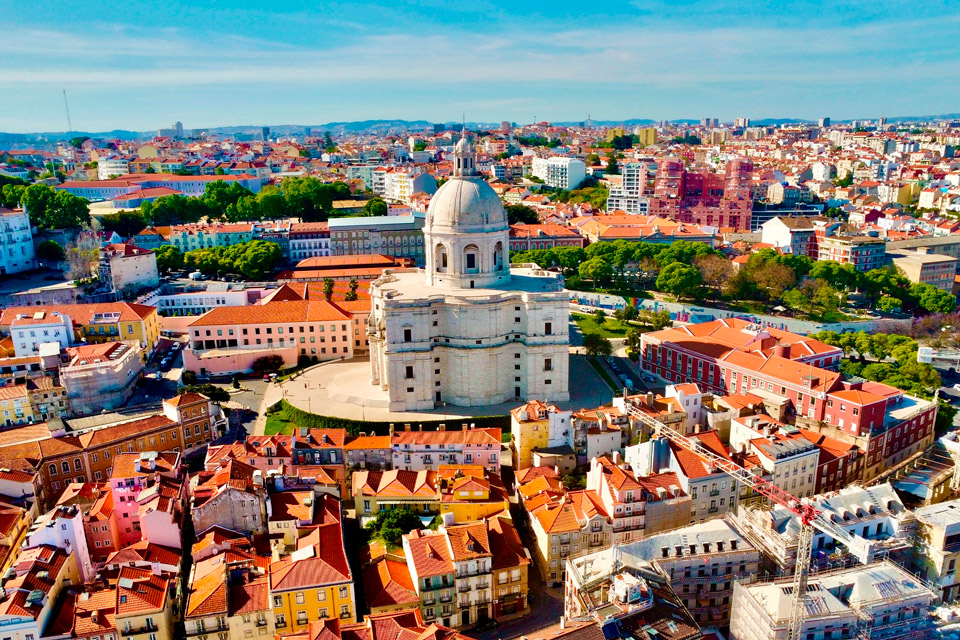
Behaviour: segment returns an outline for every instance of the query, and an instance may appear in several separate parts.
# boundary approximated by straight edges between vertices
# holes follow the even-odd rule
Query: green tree
[[[284,366],[284,361],[282,356],[273,354],[260,357],[253,361],[251,368],[253,372],[259,375],[278,372]]]
[[[605,171],[605,175],[619,175],[620,172],[618,162],[615,154],[611,154],[610,158],[606,166]]]
[[[876,308],[881,311],[888,312],[898,311],[903,305],[902,299],[887,295],[883,295],[876,303]]]
[[[658,331],[668,327],[672,326],[673,322],[668,309],[661,309],[656,311],[645,308],[639,311],[639,320],[642,324],[650,326],[654,331]]]
[[[603,325],[606,320],[606,312],[602,309],[597,309],[593,314],[597,325]]]
[[[911,286],[909,292],[912,297],[916,299],[918,308],[929,313],[949,313],[955,311],[957,306],[956,299],[952,294],[937,288],[931,285],[920,283],[916,283]]]
[[[564,489],[571,491],[582,490],[586,488],[586,475],[582,474],[574,475],[569,474],[561,476],[561,482]]]
[[[20,206],[23,195],[27,188],[26,184],[4,184],[0,190],[0,206],[11,209]]]
[[[194,384],[178,387],[178,393],[199,393],[206,396],[212,401],[219,403],[230,401],[230,395],[228,391],[218,386],[207,383],[205,384]]]
[[[608,262],[600,258],[591,258],[582,263],[579,267],[578,272],[581,278],[590,280],[597,286],[601,286],[609,282],[613,275],[613,268]]]
[[[328,277],[323,279],[323,286],[322,288],[324,296],[327,300],[331,299],[334,289],[334,280]]]
[[[538,214],[535,210],[528,206],[520,204],[505,204],[505,209],[508,217],[508,221],[511,225],[520,223],[529,224],[537,224],[540,222]]]
[[[800,289],[792,289],[783,293],[782,300],[783,304],[788,308],[796,312],[806,313],[810,313],[812,309],[812,304],[810,298]]]
[[[612,343],[605,337],[597,333],[591,332],[583,333],[583,346],[587,354],[591,356],[598,356],[603,357],[611,355],[613,351]]]
[[[624,345],[625,346],[627,355],[632,361],[637,362],[641,354],[642,346],[642,332],[636,328],[629,328],[625,334]]]
[[[628,304],[628,305],[616,310],[613,315],[618,320],[624,323],[628,323],[637,319],[639,315],[637,308]]]
[[[65,257],[65,252],[64,247],[54,240],[46,240],[38,246],[36,253],[38,258],[45,261],[55,262],[63,260]]]
[[[85,141],[91,139],[87,136],[77,136],[69,140],[69,144],[76,149],[80,149]]]
[[[600,159],[599,155],[595,153],[590,153],[587,157],[585,162],[587,166],[595,166],[600,164]]]
[[[678,299],[692,295],[702,283],[702,277],[699,271],[694,267],[679,263],[673,263],[664,268],[657,277],[656,284],[658,291],[675,294]]]
[[[108,233],[115,232],[126,239],[134,236],[141,232],[147,225],[140,211],[121,211],[117,213],[98,217],[104,231]]]
[[[382,509],[377,513],[376,517],[365,525],[366,532],[370,539],[379,541],[390,550],[402,546],[402,536],[416,530],[422,529],[422,522],[418,516],[408,509],[404,508],[394,508],[390,509]]]
[[[363,208],[363,215],[368,216],[386,216],[388,213],[388,205],[381,197],[376,197],[366,201]]]
[[[949,431],[953,429],[953,422],[957,412],[957,408],[943,399],[939,399],[935,427],[935,431],[942,433]]]
[[[358,281],[355,278],[351,278],[348,284],[348,292],[345,294],[344,299],[346,301],[355,301],[358,297],[358,293],[357,293],[359,285]]]

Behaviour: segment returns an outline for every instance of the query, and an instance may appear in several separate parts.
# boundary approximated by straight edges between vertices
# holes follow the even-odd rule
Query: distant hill
[[[272,135],[301,135],[309,128],[315,135],[329,130],[331,134],[376,133],[411,131],[420,131],[432,128],[433,123],[426,120],[374,119],[359,121],[340,121],[314,125],[298,125],[294,124],[268,125]],[[156,134],[156,130],[138,132],[120,129],[110,131],[92,132],[84,131],[16,133],[0,132],[0,144],[26,144],[62,141],[79,136],[86,136],[97,139],[116,139],[127,140],[152,138]],[[262,125],[240,125],[236,126],[204,127],[188,128],[187,131],[205,131],[212,134],[258,136],[262,130]],[[887,123],[910,123],[923,121],[960,119],[960,112],[946,114],[887,117]],[[629,127],[654,125],[659,121],[646,118],[634,118],[623,120],[603,120],[591,119],[591,123],[597,126],[620,126]],[[798,118],[780,118],[751,119],[752,126],[779,126],[785,124],[810,124],[815,121]],[[467,122],[466,127],[471,130],[488,130],[497,128],[500,123]],[[668,122],[679,125],[699,125],[699,119],[675,119]],[[576,125],[583,121],[553,121],[557,126],[569,126]],[[849,123],[853,120],[834,120],[835,124]],[[450,121],[443,124],[449,126],[461,123]],[[876,120],[875,116],[864,119]]]

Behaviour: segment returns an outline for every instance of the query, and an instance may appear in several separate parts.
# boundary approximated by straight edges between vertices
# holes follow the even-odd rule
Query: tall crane
[[[630,417],[653,429],[654,434],[665,438],[674,444],[696,455],[714,469],[718,469],[776,504],[788,509],[798,517],[801,523],[792,591],[793,599],[788,631],[788,640],[802,640],[802,625],[805,615],[805,598],[812,554],[815,530],[819,530],[842,544],[864,565],[873,561],[876,551],[875,543],[851,534],[829,520],[807,499],[796,498],[771,482],[754,475],[743,467],[715,453],[699,443],[657,420],[639,409],[629,398],[625,398],[624,405]]]
[[[73,130],[69,109],[66,92],[63,88],[62,92],[64,100],[68,125],[69,132],[72,132]]]

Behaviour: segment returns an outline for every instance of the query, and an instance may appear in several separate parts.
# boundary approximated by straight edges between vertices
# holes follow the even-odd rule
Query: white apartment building
[[[647,213],[648,206],[647,197],[652,194],[647,185],[648,167],[645,162],[629,162],[621,165],[621,186],[611,188],[606,207],[607,212],[622,211],[628,214],[643,215]]]
[[[815,640],[845,639],[882,640],[899,637],[922,637],[914,633],[932,630],[931,605],[936,599],[935,593],[902,568],[889,561],[819,574],[809,583],[805,596],[805,610],[800,637]],[[729,637],[733,640],[786,640],[789,636],[789,628],[793,599],[793,577],[777,581],[747,585],[739,583],[735,585]]]
[[[714,469],[695,456],[682,455],[681,449],[663,437],[626,448],[625,460],[636,473],[645,475],[674,471],[684,492],[691,497],[689,522],[694,523],[721,516],[726,513],[735,511],[738,499],[739,483],[720,469]],[[729,454],[715,431],[706,431],[687,436],[715,454],[730,460]]]
[[[789,494],[800,498],[813,496],[816,484],[816,473],[820,452],[816,445],[799,434],[795,428],[784,425],[764,415],[757,415],[731,419],[730,428],[730,448],[732,452],[756,456],[762,469],[764,477]]]
[[[127,159],[116,156],[105,157],[98,159],[97,164],[98,180],[106,180],[113,177],[125,175],[129,173],[129,164]]]
[[[826,518],[856,537],[874,541],[877,554],[903,554],[909,550],[916,525],[912,514],[907,510],[890,484],[886,483],[868,488],[852,486],[813,498],[813,504]],[[788,573],[795,567],[800,523],[795,514],[781,506],[770,507],[740,506],[735,519],[740,531],[781,570]],[[844,551],[833,538],[818,530],[814,534],[812,563],[817,567],[839,559]]]
[[[100,251],[99,270],[99,275],[102,282],[110,282],[114,291],[153,289],[159,287],[159,276],[155,253],[151,250],[141,248],[131,243],[109,244]]]
[[[533,157],[531,174],[541,179],[549,186],[569,190],[575,189],[586,178],[586,165],[581,159],[556,156],[547,158]]]
[[[10,330],[16,357],[34,356],[38,354],[39,346],[46,343],[58,343],[62,349],[72,344],[74,336],[73,322],[70,317],[59,312],[37,311],[31,315],[25,314],[18,314],[16,319],[11,322]]]
[[[157,307],[160,316],[188,316],[201,315],[215,308],[223,307],[246,306],[250,304],[248,290],[230,291],[212,291],[211,290],[187,293],[163,294],[155,292],[148,296],[141,299],[139,303]]]
[[[940,595],[944,603],[954,602],[960,595],[960,519],[960,499],[918,508],[914,513],[917,520],[917,552],[915,556],[916,567],[928,582],[936,584],[940,589]]]
[[[0,276],[10,274],[20,273],[34,268],[35,254],[32,235],[32,231],[28,213],[24,210],[12,210],[0,209]]]
[[[436,179],[430,174],[421,170],[401,171],[397,170],[385,173],[384,178],[383,198],[387,200],[409,204],[413,195],[420,192],[431,194],[435,193],[437,189]]]
[[[30,527],[24,540],[24,548],[38,547],[44,545],[61,549],[75,557],[81,580],[86,581],[93,577],[94,571],[84,530],[83,513],[76,505],[61,505],[38,517]]]
[[[71,361],[60,366],[60,378],[69,398],[72,411],[78,415],[97,413],[103,410],[111,410],[121,406],[131,396],[143,365],[142,352],[138,343],[131,341],[86,345],[70,350]]]
[[[617,549],[607,549],[567,560],[565,588],[565,614],[569,619],[583,615],[580,592],[584,585],[612,577],[621,568],[634,569],[651,565],[667,576],[673,590],[684,603],[696,621],[704,625],[724,625],[730,618],[735,580],[748,581],[759,572],[761,553],[726,519],[715,519],[708,522],[650,536],[638,541],[622,545]]]
[[[331,256],[330,233],[328,222],[310,222],[308,223],[293,223],[290,228],[289,239],[289,252],[291,260],[297,261],[313,257]]]

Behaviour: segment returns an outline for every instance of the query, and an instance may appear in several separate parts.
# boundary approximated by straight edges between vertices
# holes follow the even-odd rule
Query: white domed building
[[[431,197],[424,228],[425,269],[389,269],[370,288],[372,306],[368,327],[372,383],[387,391],[391,411],[425,410],[444,404],[459,406],[480,406],[533,398],[554,402],[568,400],[569,332],[569,302],[563,291],[563,277],[531,265],[509,267],[509,221],[499,197],[476,170],[476,153],[470,141],[463,137],[454,148],[454,175]]]

